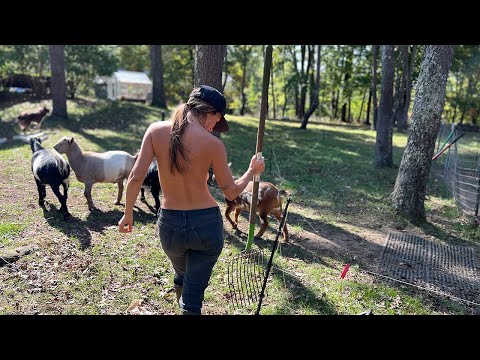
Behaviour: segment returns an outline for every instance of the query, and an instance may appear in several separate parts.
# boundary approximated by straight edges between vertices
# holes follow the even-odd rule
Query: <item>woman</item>
[[[223,143],[210,133],[214,131],[227,132],[229,127],[225,119],[226,103],[224,96],[213,87],[203,85],[193,89],[187,103],[178,107],[174,113],[171,121],[157,122],[149,126],[144,136],[138,159],[129,176],[127,186],[125,212],[118,224],[119,232],[131,232],[133,221],[133,207],[150,164],[155,156],[158,163],[158,169],[163,196],[158,218],[158,223],[161,245],[175,268],[174,287],[182,314],[200,314],[205,290],[207,286],[214,266],[223,248],[224,243],[223,222],[220,210],[207,185],[210,167],[212,167],[218,184],[227,198],[233,200],[243,191],[253,176],[263,172],[265,168],[264,159],[257,160],[255,154],[251,159],[249,167],[241,178],[234,180],[227,162],[227,153]]]

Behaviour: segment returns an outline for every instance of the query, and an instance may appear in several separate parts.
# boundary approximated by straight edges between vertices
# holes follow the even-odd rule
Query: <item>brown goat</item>
[[[264,233],[268,225],[268,215],[273,214],[280,222],[282,214],[282,197],[287,195],[284,190],[279,190],[272,183],[260,181],[259,186],[258,195],[257,214],[259,215],[261,226],[255,237],[260,238]],[[239,213],[243,210],[250,212],[250,208],[252,197],[253,183],[251,180],[245,189],[238,197],[231,201],[225,197],[225,201],[227,205],[225,212],[225,216],[236,231],[237,229]],[[288,242],[288,232],[286,222],[283,228],[283,235],[285,242]],[[235,209],[235,221],[234,223],[230,217],[230,213]]]
[[[40,107],[35,110],[31,111],[25,111],[21,113],[20,114],[17,118],[17,121],[19,126],[23,132],[24,133],[26,133],[26,131],[32,123],[36,123],[39,129],[41,127],[41,123],[46,114],[48,114],[49,110],[48,108],[44,107]]]

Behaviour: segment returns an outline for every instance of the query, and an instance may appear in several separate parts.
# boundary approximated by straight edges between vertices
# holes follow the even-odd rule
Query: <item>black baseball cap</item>
[[[190,95],[190,97],[199,98],[213,106],[218,113],[219,111],[222,115],[222,118],[217,122],[212,131],[225,132],[229,130],[229,126],[225,118],[226,108],[226,101],[224,96],[218,90],[213,87],[206,85],[200,85],[199,87],[194,89]]]

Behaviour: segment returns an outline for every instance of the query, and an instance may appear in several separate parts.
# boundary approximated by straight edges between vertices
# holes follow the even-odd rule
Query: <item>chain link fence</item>
[[[445,155],[445,153],[434,161],[433,168],[437,174],[442,175],[449,191],[458,206],[466,216],[471,218],[479,222],[480,216],[480,134],[473,132],[465,132],[464,136],[448,148]],[[438,133],[436,148],[436,154],[458,137],[463,131],[458,127],[454,127],[450,124],[443,123]]]

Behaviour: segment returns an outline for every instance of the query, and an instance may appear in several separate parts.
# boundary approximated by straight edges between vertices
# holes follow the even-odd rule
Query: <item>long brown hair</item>
[[[172,117],[172,124],[170,132],[170,159],[171,161],[170,168],[172,175],[176,169],[180,174],[185,170],[185,166],[180,163],[180,156],[184,161],[187,165],[189,162],[187,154],[187,150],[182,142],[182,139],[188,125],[187,118],[188,111],[191,111],[196,118],[201,121],[205,119],[207,113],[216,111],[214,107],[208,103],[205,102],[200,99],[193,97],[198,88],[195,88],[192,92],[188,101],[188,102],[177,107],[174,111]]]

